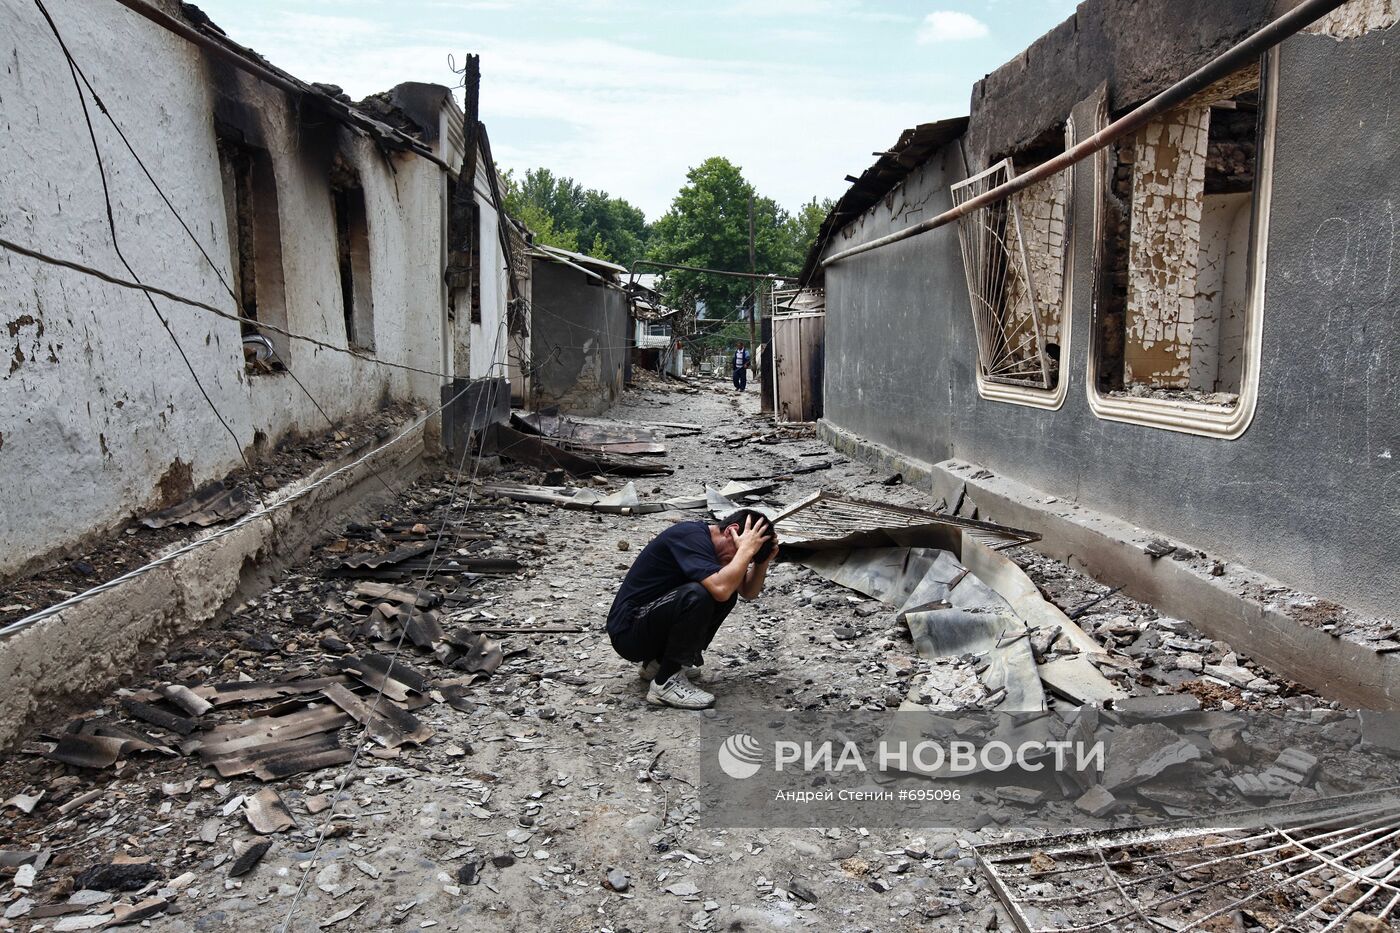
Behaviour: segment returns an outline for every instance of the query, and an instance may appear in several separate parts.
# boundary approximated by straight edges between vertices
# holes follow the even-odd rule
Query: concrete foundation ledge
[[[885,445],[867,439],[838,427],[823,418],[816,422],[816,431],[818,437],[843,454],[870,464],[880,472],[900,473],[907,484],[931,488],[934,470],[933,465],[926,461],[911,457]]]
[[[1361,709],[1400,710],[1400,653],[1382,654],[1363,643],[1336,636],[1301,622],[1256,596],[1288,588],[1283,583],[1239,565],[1227,564],[1222,575],[1212,575],[1213,562],[1203,555],[1209,548],[1175,539],[1035,489],[973,463],[951,460],[931,464],[906,456],[822,420],[818,424],[818,435],[842,452],[883,468],[903,472],[907,481],[926,486],[933,500],[955,501],[964,483],[982,518],[1038,532],[1044,537],[1032,547],[1104,582],[1124,586],[1124,592],[1166,614],[1189,621],[1208,636],[1228,642],[1234,649],[1321,695]],[[1155,538],[1200,556],[1184,560],[1149,556],[1143,546]]]
[[[11,746],[30,724],[120,683],[123,679],[148,667],[153,657],[177,637],[217,621],[285,569],[305,557],[316,544],[333,534],[344,522],[368,513],[391,496],[375,475],[397,490],[418,477],[423,470],[424,429],[421,424],[403,439],[298,500],[164,566],[41,621],[0,642],[0,682],[6,686],[0,697],[0,747]],[[365,454],[362,449],[280,490],[268,504],[284,499]]]

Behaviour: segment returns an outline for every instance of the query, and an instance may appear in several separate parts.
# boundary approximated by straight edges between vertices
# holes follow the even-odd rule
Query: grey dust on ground
[[[761,599],[738,607],[720,632],[696,681],[718,697],[717,709],[694,713],[648,706],[636,668],[613,654],[602,624],[613,594],[636,552],[669,523],[704,516],[693,510],[622,516],[484,498],[457,471],[437,465],[371,522],[328,530],[318,553],[236,611],[223,627],[183,640],[101,703],[48,723],[0,769],[3,797],[44,800],[5,811],[6,849],[29,851],[23,896],[9,902],[4,925],[19,929],[83,930],[111,920],[113,897],[155,915],[144,922],[156,930],[382,930],[986,930],[1010,928],[973,859],[970,846],[1004,838],[1015,823],[1014,803],[990,799],[976,825],[952,829],[843,826],[767,830],[705,828],[697,796],[696,723],[736,711],[893,710],[942,663],[954,681],[958,659],[922,659],[888,607],[835,585],[796,563],[777,563]],[[332,574],[349,553],[429,543],[443,526],[447,549],[492,569],[466,589],[449,588],[438,614],[482,634],[433,654],[406,642],[391,690],[408,681],[419,732],[367,743],[351,765],[308,738],[334,765],[264,781],[249,772],[223,776],[192,755],[175,757],[128,746],[112,768],[78,768],[43,757],[71,722],[109,721],[117,731],[179,745],[181,723],[152,723],[148,701],[159,685],[315,683],[346,674],[382,635],[365,616],[365,584]],[[927,493],[842,457],[803,426],[775,426],[758,412],[757,397],[701,382],[699,390],[652,383],[608,414],[622,421],[694,423],[703,430],[667,438],[669,476],[635,480],[643,499],[693,496],[737,478],[782,477],[768,499],[782,504],[823,488],[895,504],[929,506]],[[1211,686],[1206,707],[1313,703],[1213,642],[1133,601],[1113,595],[1079,619],[1085,630],[1129,660],[1115,676],[1132,693],[1199,691],[1202,665],[1238,671],[1239,687]],[[1025,548],[1011,552],[1052,601],[1068,609],[1107,588]],[[252,711],[277,717],[303,707],[305,698],[271,691],[252,707],[219,707],[231,729]],[[540,482],[541,473],[508,465],[490,479]],[[337,717],[346,749],[361,737],[359,724]],[[599,493],[618,489],[622,480],[594,481]]]

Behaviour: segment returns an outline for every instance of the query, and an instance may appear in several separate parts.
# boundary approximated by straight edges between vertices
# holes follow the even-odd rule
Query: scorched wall
[[[1088,374],[1094,311],[1095,202],[1105,182],[1090,159],[1072,170],[1070,345],[1060,378],[1070,380],[1065,401],[1052,410],[984,399],[978,393],[971,315],[954,225],[827,267],[826,420],[840,428],[931,463],[951,458],[973,462],[1043,490],[1197,545],[1212,554],[1364,610],[1392,613],[1400,598],[1400,330],[1400,72],[1396,28],[1345,38],[1306,33],[1285,41],[1277,55],[1273,167],[1263,271],[1262,337],[1257,408],[1247,430],[1234,440],[1102,419],[1090,408]],[[950,207],[948,186],[966,173],[956,142],[914,172],[899,189],[833,239],[829,253],[891,232]],[[992,99],[977,101],[968,140],[976,172],[978,153],[1016,142],[998,122],[1038,133],[1040,124],[1018,111],[1001,113]],[[1095,104],[1088,99],[1073,110],[1077,139],[1094,130]],[[1052,33],[1062,45],[1059,61],[1080,61],[1070,29]],[[1063,111],[1043,115],[1045,123],[1066,118]],[[1137,82],[1134,100],[1151,88]],[[984,85],[1007,84],[995,74]],[[1228,39],[1242,30],[1221,27]]]

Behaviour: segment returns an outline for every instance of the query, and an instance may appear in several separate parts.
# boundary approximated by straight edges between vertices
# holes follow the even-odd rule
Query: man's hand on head
[[[750,560],[762,549],[764,545],[772,537],[768,521],[756,520],[751,516],[745,516],[742,532],[737,525],[730,526],[727,531],[733,539],[738,552]]]

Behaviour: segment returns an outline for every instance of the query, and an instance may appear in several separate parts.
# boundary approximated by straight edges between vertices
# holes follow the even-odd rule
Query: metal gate
[[[775,420],[808,422],[817,420],[822,413],[825,331],[825,310],[774,314],[772,318],[772,332]]]

